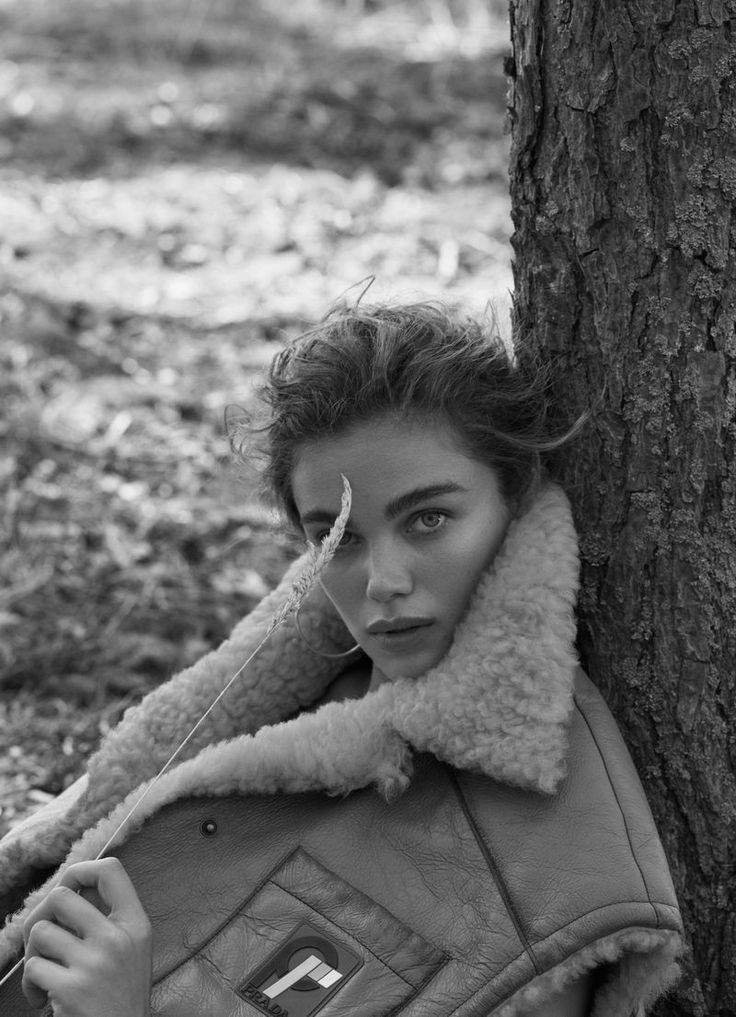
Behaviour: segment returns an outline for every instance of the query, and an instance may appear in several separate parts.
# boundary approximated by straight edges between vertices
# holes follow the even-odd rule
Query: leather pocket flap
[[[444,954],[410,930],[383,907],[336,876],[301,849],[296,849],[278,871],[272,875],[271,881],[302,900],[347,933],[361,941],[363,945],[414,987],[419,987],[444,960]]]
[[[270,873],[263,883],[195,955],[156,985],[152,999],[153,1013],[180,1017],[228,1014],[234,1017],[254,1017],[259,1012],[270,1017],[331,1017],[359,1013],[382,1017],[399,1012],[448,959],[445,954],[405,925],[382,906],[319,863],[300,847],[296,849]]]

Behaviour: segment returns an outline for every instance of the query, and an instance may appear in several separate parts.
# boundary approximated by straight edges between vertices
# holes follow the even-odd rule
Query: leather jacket
[[[245,697],[249,721],[232,705],[220,724],[255,730],[200,750],[161,779],[116,848],[153,922],[156,948],[152,1012],[162,1017],[361,1014],[418,1017],[510,1017],[538,1004],[588,971],[598,972],[594,1017],[627,1017],[664,990],[676,975],[682,929],[669,872],[639,780],[618,731],[600,696],[574,663],[572,606],[576,587],[575,542],[566,501],[557,488],[548,488],[510,534],[443,664],[416,683],[387,684],[358,702],[328,704],[313,712],[297,712],[322,693],[335,673],[322,661],[317,679],[293,633],[287,633],[250,675]],[[36,865],[90,827],[72,847],[66,863],[92,856],[136,797],[139,779],[143,744],[154,756],[178,737],[184,720],[174,710],[212,673],[231,666],[228,652],[166,686],[131,714],[90,767],[90,786],[77,810],[33,842]],[[240,658],[288,587],[289,576],[261,614],[251,615],[229,649]],[[321,632],[341,645],[324,603],[319,603]],[[17,945],[20,916],[5,930],[6,959]],[[1,1012],[26,1014],[16,988]],[[17,844],[8,846],[4,856],[21,869]]]

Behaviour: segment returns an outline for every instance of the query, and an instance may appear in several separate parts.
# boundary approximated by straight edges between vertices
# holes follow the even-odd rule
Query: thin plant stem
[[[294,581],[285,602],[268,625],[266,633],[255,648],[230,678],[137,799],[110,836],[93,860],[98,861],[112,845],[122,830],[138,810],[142,803],[173,763],[236,680],[252,661],[276,629],[293,613],[298,609],[321,572],[331,559],[341,542],[349,516],[352,498],[350,485],[346,477],[341,475],[343,486],[340,511],[330,531],[323,540],[319,551],[314,553]],[[24,962],[24,955],[0,980],[0,988],[20,969]]]

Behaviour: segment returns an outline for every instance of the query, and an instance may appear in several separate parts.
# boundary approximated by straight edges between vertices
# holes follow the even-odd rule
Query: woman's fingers
[[[95,906],[67,886],[59,885],[50,891],[44,900],[30,913],[24,925],[24,937],[26,944],[33,928],[39,921],[53,922],[66,928],[80,938],[94,938],[101,930],[104,917]]]
[[[57,989],[67,976],[68,969],[74,962],[84,940],[95,939],[95,930],[100,931],[99,921],[105,919],[95,907],[67,887],[57,886],[31,913],[24,924],[25,956],[22,984],[23,990],[32,1006],[39,1008],[45,1005],[48,993]]]
[[[76,955],[80,941],[79,937],[51,921],[43,919],[36,922],[30,932],[26,946],[26,959],[32,956],[38,955],[68,967]]]
[[[27,943],[31,931],[37,922],[45,920],[64,926],[81,939],[99,939],[109,927],[109,921],[120,928],[145,929],[150,924],[132,883],[120,862],[114,858],[73,864],[63,873],[60,882],[30,914],[24,925],[24,937]],[[77,891],[94,890],[108,913],[106,915]]]
[[[140,922],[147,919],[133,884],[119,860],[115,858],[107,858],[94,861],[77,863],[69,867],[62,876],[60,884],[73,890],[89,888],[96,890],[109,911],[109,918],[123,924]]]
[[[46,1005],[49,993],[55,990],[59,984],[66,976],[66,969],[42,956],[34,955],[25,959],[22,983],[22,990],[26,998],[32,1007],[40,1009]]]
[[[151,926],[130,879],[117,859],[79,863],[66,870],[60,883],[30,915],[24,928],[26,943],[26,962],[23,980],[23,989],[29,1001],[36,1007],[51,1003],[55,1013],[86,1017],[143,1017],[148,1014],[152,967]],[[80,895],[91,891],[100,902],[101,910]]]

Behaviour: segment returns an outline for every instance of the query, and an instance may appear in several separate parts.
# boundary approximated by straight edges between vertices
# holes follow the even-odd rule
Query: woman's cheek
[[[340,575],[338,571],[339,566],[332,562],[325,570],[319,584],[345,622],[349,623],[351,614],[355,609],[356,604],[355,579],[346,574]]]
[[[425,586],[436,591],[442,598],[450,614],[459,618],[464,611],[478,583],[495,556],[500,540],[493,534],[494,540],[490,539],[487,530],[484,535],[485,539],[479,539],[478,532],[455,533],[453,541],[445,542],[425,564],[423,571],[423,582]]]

